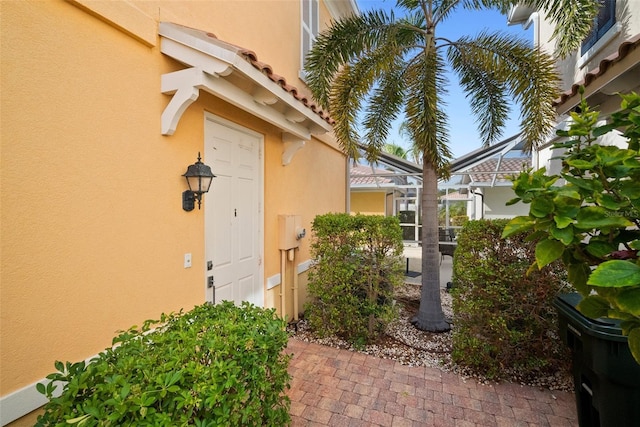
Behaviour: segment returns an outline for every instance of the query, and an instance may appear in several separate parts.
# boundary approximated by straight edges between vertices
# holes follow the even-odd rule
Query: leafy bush
[[[311,327],[321,335],[337,335],[357,344],[364,344],[373,341],[383,333],[387,325],[397,314],[392,299],[395,286],[401,283],[403,277],[401,255],[403,247],[401,232],[398,219],[393,217],[339,214],[328,214],[315,217],[312,228],[314,236],[311,248],[315,264],[310,271],[308,289],[313,300],[305,306],[305,315]]]
[[[513,187],[517,197],[509,203],[523,202],[530,205],[529,215],[516,217],[506,226],[504,236],[510,236],[524,232],[538,239],[535,261],[540,268],[556,260],[561,260],[567,268],[569,281],[584,297],[577,307],[582,314],[592,318],[607,317],[620,320],[620,329],[628,338],[629,350],[640,365],[640,103],[640,95],[633,92],[622,96],[620,111],[612,114],[607,124],[599,126],[600,116],[583,99],[578,112],[571,112],[572,123],[568,131],[557,131],[558,135],[566,138],[555,144],[554,149],[566,150],[562,156],[562,170],[560,174],[548,176],[544,169],[524,172],[513,179]],[[611,133],[621,136],[620,146],[598,144],[599,137]]]
[[[501,235],[507,220],[468,221],[457,237],[458,244],[453,266],[453,300],[454,322],[452,359],[458,364],[467,366],[490,378],[499,379],[503,370],[517,371],[525,378],[556,371],[568,361],[566,351],[557,336],[557,315],[551,303],[565,282],[564,270],[556,263],[540,271],[527,272],[534,259],[535,242],[526,242],[523,235],[502,240]]]
[[[228,301],[217,305],[205,304],[185,313],[162,315],[160,320],[147,320],[141,329],[133,327],[113,339],[114,346],[101,353],[90,363],[55,362],[57,372],[47,376],[52,381],[47,385],[39,384],[37,389],[49,399],[37,421],[38,426],[59,426],[73,424],[80,426],[110,425],[167,426],[194,424],[198,426],[262,425],[279,426],[290,423],[289,398],[283,393],[289,386],[288,364],[290,356],[281,353],[287,342],[284,322],[275,316],[274,310],[264,310],[246,303],[239,307]],[[57,382],[64,382],[60,397],[52,397]]]

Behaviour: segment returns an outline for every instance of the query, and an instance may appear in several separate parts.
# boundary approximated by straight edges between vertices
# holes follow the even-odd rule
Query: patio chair
[[[454,235],[452,233],[453,229],[449,228],[439,228],[439,251],[441,255],[441,264],[445,255],[453,257],[454,252],[457,245],[455,244],[453,239]]]

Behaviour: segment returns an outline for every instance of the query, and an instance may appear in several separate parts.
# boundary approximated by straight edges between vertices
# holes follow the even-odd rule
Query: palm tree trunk
[[[440,292],[440,276],[439,272],[440,260],[438,237],[437,173],[434,165],[423,156],[423,189],[421,199],[422,223],[422,284],[420,304],[418,312],[412,320],[412,324],[419,329],[432,332],[442,332],[450,330],[450,325],[447,321],[442,310]]]

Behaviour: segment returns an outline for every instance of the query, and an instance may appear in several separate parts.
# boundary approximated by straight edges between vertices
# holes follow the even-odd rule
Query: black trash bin
[[[580,427],[640,427],[640,365],[634,360],[628,347],[627,337],[623,336],[618,321],[610,319],[591,319],[584,316],[575,308],[582,298],[579,293],[558,296],[553,302],[559,314],[559,328],[561,340],[571,349],[573,363],[572,367],[579,424]]]

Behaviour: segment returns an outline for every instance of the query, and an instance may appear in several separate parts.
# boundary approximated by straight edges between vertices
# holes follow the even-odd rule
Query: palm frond
[[[512,6],[514,6],[520,2],[516,1],[491,0],[463,0],[463,8],[473,10],[489,9],[493,9],[498,11],[502,14],[506,14]]]
[[[533,50],[529,55],[529,61],[530,67],[525,67],[522,74],[514,77],[514,93],[521,103],[521,128],[527,139],[527,150],[542,144],[552,131],[556,113],[550,101],[556,97],[560,80],[556,72],[554,59],[546,53],[539,50]]]
[[[372,77],[362,75],[366,71],[364,67],[354,67],[346,63],[334,79],[329,96],[330,102],[329,107],[331,114],[335,121],[334,132],[341,147],[349,156],[355,159],[359,158],[358,146],[359,142],[359,138],[357,130],[357,123],[360,107],[371,85]]]
[[[556,25],[552,37],[555,41],[556,45],[556,53],[561,57],[565,57],[578,48],[583,40],[588,36],[590,32],[601,5],[599,0],[531,0],[527,2],[530,6],[545,11],[549,20]]]
[[[556,53],[561,57],[565,57],[577,49],[590,32],[600,7],[601,0],[530,0],[523,2],[534,9],[545,11],[547,18],[556,26],[551,38],[556,40]],[[506,15],[511,8],[522,2],[518,1],[490,0],[462,0],[464,9],[494,9]]]
[[[447,56],[454,70],[460,78],[460,84],[466,93],[484,145],[487,146],[502,136],[502,130],[508,118],[510,107],[505,95],[510,92],[505,86],[505,81],[496,77],[496,59],[491,52],[484,49],[473,43],[469,43],[464,40],[449,45]]]
[[[446,93],[447,82],[444,71],[444,62],[438,51],[432,49],[428,55],[421,55],[409,64],[407,71],[407,79],[409,83],[405,108],[407,125],[414,144],[422,154],[424,161],[433,165],[441,177],[448,177],[448,172],[447,168],[451,155],[448,145],[447,117],[443,110],[444,103],[443,98]]]
[[[403,103],[404,83],[402,74],[403,58],[409,50],[419,47],[423,36],[420,19],[405,18],[397,20],[380,12],[373,13],[361,20],[352,17],[336,24],[319,38],[309,56],[308,83],[316,99],[328,108],[336,123],[334,127],[336,136],[343,150],[354,157],[358,155],[359,133],[357,127],[361,112],[365,113],[363,127],[366,131],[364,139],[368,146],[367,155],[373,161],[385,142],[392,121],[397,117]],[[354,31],[358,33],[355,37],[349,37]],[[335,47],[340,53],[330,51]],[[367,27],[372,34],[365,34]],[[330,76],[323,74],[331,72]],[[354,42],[351,38],[359,40]]]
[[[393,67],[385,72],[378,80],[378,84],[368,102],[365,118],[363,122],[364,129],[366,129],[365,138],[365,144],[372,149],[367,152],[372,157],[368,160],[375,160],[378,154],[383,148],[393,121],[396,119],[403,106],[405,90],[403,76],[404,62],[400,57],[396,57],[396,61]]]
[[[464,37],[454,43],[448,52],[449,58],[465,89],[470,91],[472,99],[477,98],[476,109],[472,101],[472,110],[481,122],[488,121],[484,126],[489,130],[504,125],[505,113],[501,108],[508,108],[504,102],[502,107],[496,104],[504,100],[504,94],[510,94],[521,107],[521,126],[530,148],[542,142],[551,130],[555,112],[550,102],[557,95],[559,79],[556,73],[553,59],[549,55],[530,47],[527,41],[506,34],[484,32],[474,38]],[[497,134],[485,134],[485,143],[490,142]],[[478,82],[471,81],[476,78],[482,80]]]
[[[411,11],[420,10],[423,8],[428,6],[433,3],[433,0],[397,0],[396,4],[397,6]]]
[[[436,26],[440,22],[445,20],[450,17],[463,2],[462,0],[443,0],[434,5],[433,12],[433,21]]]
[[[405,159],[407,158],[407,151],[401,146],[396,144],[390,143],[386,143],[388,144],[384,144],[382,151],[396,156]]]
[[[376,45],[385,41],[387,37],[385,33],[394,21],[393,15],[388,15],[382,11],[372,11],[358,16],[351,16],[337,22],[327,31],[322,33],[317,37],[313,47],[307,56],[306,75],[306,82],[316,100],[326,109],[329,105],[329,97],[332,83],[334,78],[339,71],[343,64],[350,64],[359,55],[372,50]]]

